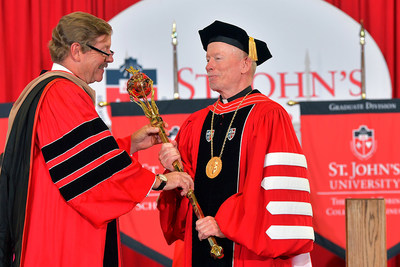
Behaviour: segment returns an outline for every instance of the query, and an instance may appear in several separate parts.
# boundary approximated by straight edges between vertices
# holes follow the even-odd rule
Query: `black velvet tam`
[[[211,24],[203,29],[198,31],[199,33],[204,50],[207,51],[207,47],[209,43],[216,42],[223,42],[234,46],[249,54],[249,39],[251,38],[246,32],[246,31],[234,25],[223,22],[217,20]],[[256,61],[257,65],[261,64],[272,57],[266,43],[260,40],[254,39],[255,44],[257,53],[258,60]]]

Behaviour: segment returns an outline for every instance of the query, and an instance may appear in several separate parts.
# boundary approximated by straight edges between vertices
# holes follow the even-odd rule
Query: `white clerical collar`
[[[51,70],[65,71],[66,72],[73,74],[72,71],[71,71],[65,67],[57,63],[53,63],[52,69]]]
[[[220,96],[220,101],[224,104],[228,103],[241,97],[243,97],[249,93],[253,90],[251,86],[250,86],[246,87],[246,88],[235,95],[227,99],[222,98],[221,94]]]

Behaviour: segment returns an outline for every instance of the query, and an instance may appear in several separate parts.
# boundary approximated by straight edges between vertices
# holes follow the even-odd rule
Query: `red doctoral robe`
[[[108,128],[99,117],[94,107],[93,99],[87,90],[70,80],[79,81],[74,75],[58,71],[54,71],[43,74],[48,77],[54,73],[69,77],[68,79],[58,77],[47,84],[39,96],[34,118],[31,138],[30,161],[22,164],[28,164],[29,178],[25,195],[17,194],[22,200],[9,207],[12,214],[10,225],[14,227],[14,217],[22,218],[23,225],[12,234],[10,244],[18,265],[25,266],[121,266],[120,255],[120,244],[117,218],[128,212],[148,194],[155,180],[154,174],[143,168],[136,158],[130,155],[130,138],[116,142]],[[6,261],[10,259],[9,248],[2,250],[7,252]],[[7,181],[12,181],[16,178],[8,176]],[[22,208],[20,204],[26,202]],[[5,160],[8,154],[6,149]]]
[[[312,226],[312,210],[310,202],[310,189],[307,177],[307,164],[290,119],[285,110],[278,104],[257,91],[253,91],[240,106],[236,120],[242,118],[243,126],[232,124],[236,131],[242,131],[240,140],[239,159],[235,161],[224,161],[224,155],[230,154],[228,140],[222,159],[222,169],[231,169],[238,165],[237,175],[238,179],[233,179],[237,191],[230,196],[218,207],[215,215],[204,213],[208,215],[214,216],[222,232],[229,240],[233,241],[232,266],[292,266],[292,258],[297,255],[310,252],[313,246],[314,234]],[[209,118],[214,109],[214,105],[192,114],[182,126],[176,139],[185,170],[195,179],[195,193],[201,207],[208,207],[214,203],[201,202],[205,197],[201,194],[212,194],[212,183],[202,191],[196,185],[197,179],[208,179],[203,174],[203,170],[197,170],[197,165],[203,161],[198,158],[199,150],[205,149],[200,144],[208,138],[205,129],[210,129]],[[184,240],[184,266],[192,266],[192,237],[197,238],[197,233],[192,233],[193,211],[187,198],[182,198],[177,191],[166,191],[161,193],[158,207],[160,211],[161,225],[166,239],[169,244],[179,239]],[[225,104],[218,100],[214,114],[227,116],[235,111],[243,97]],[[217,145],[213,156],[218,156],[220,149]],[[207,162],[211,156],[203,153]],[[218,126],[214,122],[214,129]],[[210,257],[207,253],[204,257]]]

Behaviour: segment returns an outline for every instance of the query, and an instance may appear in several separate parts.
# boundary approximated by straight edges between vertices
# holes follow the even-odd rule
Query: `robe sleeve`
[[[282,257],[289,257],[308,252],[312,250],[314,235],[312,224],[312,210],[310,200],[310,189],[307,177],[307,164],[298,141],[289,117],[285,110],[277,104],[258,104],[252,111],[246,126],[242,145],[240,169],[240,179],[239,192],[226,200],[219,209],[215,217],[222,231],[226,237],[242,245],[249,250],[260,256],[271,258]]]
[[[153,173],[143,168],[135,158],[130,156],[125,150],[121,149],[104,122],[100,119],[89,96],[79,87],[70,81],[63,79],[56,79],[50,83],[43,99],[38,116],[37,129],[37,137],[39,146],[53,182],[66,202],[74,209],[93,224],[99,226],[128,212],[147,195],[151,188],[155,178]]]
[[[186,197],[182,197],[177,190],[170,190],[161,192],[158,203],[158,208],[160,212],[160,217],[161,227],[165,238],[168,244],[172,244],[175,240],[184,240],[186,225],[188,223],[192,223],[187,221],[188,214],[191,210],[190,203]],[[196,140],[197,133],[200,127],[197,113],[193,114],[182,125],[176,138],[181,157],[185,173],[186,172],[193,178],[195,174],[195,165],[197,160],[198,140]],[[205,112],[201,112],[202,115]]]
[[[122,138],[117,138],[116,141],[119,147],[124,150],[129,154],[130,154],[131,142],[131,136],[127,136]]]
[[[131,136],[127,136],[122,138],[117,138],[116,141],[119,147],[120,148],[124,150],[129,154],[130,154],[137,160],[139,160],[139,153],[138,151],[132,154],[131,153]]]

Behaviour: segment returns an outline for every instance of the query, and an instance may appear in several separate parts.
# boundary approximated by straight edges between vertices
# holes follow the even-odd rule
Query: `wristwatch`
[[[156,177],[161,181],[160,185],[156,188],[154,190],[158,191],[163,190],[163,189],[166,185],[168,180],[166,176],[162,174],[157,174]]]

